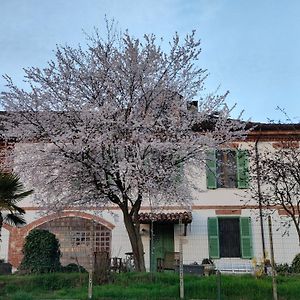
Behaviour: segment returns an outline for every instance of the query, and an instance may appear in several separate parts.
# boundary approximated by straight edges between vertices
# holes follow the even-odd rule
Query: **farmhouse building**
[[[204,258],[211,258],[220,270],[236,272],[251,271],[253,257],[260,261],[263,257],[263,238],[266,252],[270,253],[267,221],[264,217],[262,225],[260,221],[258,201],[250,195],[251,177],[251,165],[255,160],[252,150],[256,147],[257,153],[278,148],[285,142],[293,140],[293,145],[299,147],[300,133],[300,126],[292,124],[264,124],[256,123],[254,128],[243,141],[236,141],[219,150],[213,150],[208,153],[207,166],[202,166],[194,162],[183,167],[183,179],[190,187],[191,200],[187,206],[143,207],[139,216],[141,224],[141,233],[144,247],[146,266],[148,270],[156,270],[158,261],[170,252],[178,252],[180,237],[182,242],[184,264],[200,264]],[[130,257],[131,248],[120,210],[114,206],[102,208],[96,207],[70,208],[61,212],[49,213],[34,203],[35,194],[22,201],[20,206],[25,209],[27,225],[17,228],[4,224],[2,231],[2,240],[0,246],[0,258],[9,261],[16,269],[22,260],[22,247],[26,236],[31,230],[39,228],[53,232],[59,240],[62,254],[61,261],[63,265],[79,262],[82,266],[88,266],[91,243],[93,243],[94,251],[104,251],[109,253],[111,257]],[[273,226],[275,259],[277,263],[290,263],[299,250],[299,243],[295,229],[292,225],[288,231],[281,226],[281,221],[287,216],[281,207],[273,207]],[[19,144],[1,142],[1,161],[5,160],[9,151],[18,151]],[[21,179],[26,187],[31,184],[26,182],[26,178]]]

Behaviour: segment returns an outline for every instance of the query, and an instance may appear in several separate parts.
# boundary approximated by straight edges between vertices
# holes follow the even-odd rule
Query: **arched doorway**
[[[55,219],[46,222],[36,227],[36,229],[42,229],[47,230],[56,235],[60,243],[61,257],[61,264],[66,265],[72,263],[79,264],[89,270],[90,262],[90,257],[92,246],[94,251],[99,252],[108,252],[110,255],[111,247],[111,229],[104,225],[92,220],[74,216],[68,216]]]

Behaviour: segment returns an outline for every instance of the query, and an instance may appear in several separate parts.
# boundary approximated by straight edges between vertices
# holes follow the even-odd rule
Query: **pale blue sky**
[[[153,33],[168,40],[177,30],[182,36],[195,28],[202,41],[202,53],[199,63],[203,68],[208,68],[210,75],[206,84],[206,92],[213,91],[220,85],[220,93],[230,89],[229,104],[237,103],[239,110],[245,109],[244,117],[257,121],[267,121],[267,118],[278,120],[283,119],[281,114],[276,111],[276,106],[284,107],[289,115],[299,121],[300,115],[300,1],[296,0],[283,1],[273,0],[130,0],[0,0],[0,74],[8,74],[14,78],[16,83],[21,84],[23,76],[22,67],[36,66],[43,67],[52,56],[56,44],[66,44],[76,45],[84,42],[83,30],[91,34],[94,26],[101,28],[104,22],[104,15],[117,20],[121,29],[127,29],[138,38],[144,33]],[[0,91],[4,90],[4,80],[0,78]]]

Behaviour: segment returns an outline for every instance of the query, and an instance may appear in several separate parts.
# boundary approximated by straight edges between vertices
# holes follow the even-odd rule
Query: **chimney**
[[[193,112],[198,112],[198,100],[195,100],[191,101],[187,101],[187,110]]]

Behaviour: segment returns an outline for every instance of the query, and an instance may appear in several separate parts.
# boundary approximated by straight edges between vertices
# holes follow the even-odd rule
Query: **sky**
[[[115,19],[122,30],[127,30],[136,37],[142,37],[144,33],[152,33],[168,42],[177,31],[181,37],[195,29],[201,41],[202,53],[198,62],[201,67],[207,69],[210,74],[206,82],[205,94],[216,90],[221,94],[229,90],[228,105],[235,105],[234,116],[244,109],[243,118],[261,122],[284,120],[287,118],[275,107],[282,108],[293,122],[300,122],[300,0],[283,1],[275,0],[126,0],[0,0],[0,75],[7,74],[12,77],[15,83],[22,87],[24,73],[22,69],[33,66],[43,68],[53,56],[53,51],[57,44],[74,46],[85,43],[85,36],[83,32],[92,33],[95,27],[104,33],[104,18]],[[0,91],[6,90],[4,79],[0,78]]]

